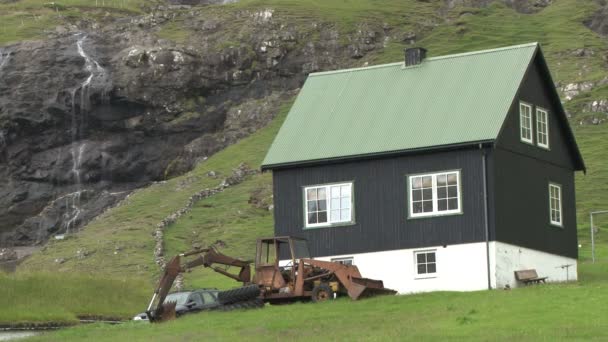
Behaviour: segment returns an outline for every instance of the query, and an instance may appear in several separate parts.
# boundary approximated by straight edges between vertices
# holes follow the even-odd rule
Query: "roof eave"
[[[494,139],[483,140],[460,143],[425,147],[409,149],[370,153],[317,159],[296,161],[271,164],[263,164],[260,170],[265,171],[279,169],[295,168],[300,167],[316,166],[324,164],[331,164],[365,160],[396,157],[400,156],[418,154],[432,152],[441,152],[459,149],[464,149],[474,147],[478,148],[479,146],[486,147],[493,147],[496,140]]]

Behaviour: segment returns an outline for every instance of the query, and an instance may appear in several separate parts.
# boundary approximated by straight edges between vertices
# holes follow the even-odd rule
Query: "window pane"
[[[447,210],[448,205],[448,201],[444,199],[445,200],[438,200],[438,209],[439,211],[443,211]]]
[[[350,208],[351,201],[350,198],[346,197],[348,198],[342,198],[341,201],[341,207],[342,209],[346,208]]]
[[[308,189],[307,192],[307,200],[316,200],[317,198],[317,193],[316,189]]]
[[[432,201],[423,201],[423,211],[426,212],[432,212],[433,210],[433,205]]]
[[[343,209],[345,210],[341,210],[341,215],[340,220],[343,221],[350,221],[351,219],[351,213],[350,209]]]
[[[320,188],[318,188],[317,197],[319,199],[326,199],[326,188],[322,187]]]
[[[317,223],[317,214],[315,213],[309,213],[308,216],[308,222],[309,224],[313,224]]]
[[[428,253],[426,254],[427,256],[427,262],[433,262],[434,264],[435,260],[435,253]]]
[[[422,187],[422,177],[413,177],[412,180],[412,188],[414,189],[418,189]]]
[[[438,199],[446,198],[447,196],[447,188],[445,187],[439,187],[437,190],[437,195]]]
[[[437,178],[437,184],[438,186],[442,186],[446,185],[447,181],[447,177],[444,173],[443,175],[438,175]]]
[[[340,196],[340,187],[336,187],[331,187],[331,197],[334,198],[339,198]]]
[[[454,210],[458,209],[458,203],[457,199],[449,199],[448,202],[448,210]]]
[[[423,198],[424,200],[428,200],[432,199],[432,189],[423,189]]]
[[[341,196],[344,197],[350,197],[351,195],[351,186],[349,185],[344,185],[346,186],[341,186]]]
[[[423,253],[419,253],[416,255],[417,259],[417,263],[425,263],[426,261],[426,255]]]
[[[413,203],[413,213],[421,213],[422,211],[422,202],[417,202]]]
[[[317,201],[308,201],[308,212],[313,212],[317,211]]]
[[[332,210],[331,213],[331,220],[332,222],[336,222],[340,220],[340,210],[338,209],[336,210]]]
[[[422,190],[412,190],[412,193],[413,201],[418,201],[422,200]]]
[[[327,212],[325,211],[321,211],[319,212],[318,213],[318,223],[326,223],[327,221]]]
[[[423,187],[428,188],[432,187],[432,177],[430,176],[424,176],[422,182]]]
[[[457,186],[449,186],[448,189],[448,197],[457,197]]]
[[[448,174],[447,178],[448,180],[448,184],[451,185],[456,185],[457,183],[457,174],[455,173],[450,173],[452,174]]]
[[[319,200],[318,203],[318,207],[320,211],[324,211],[327,210],[327,201],[325,200]]]
[[[340,207],[340,199],[338,198],[334,198],[336,199],[331,199],[331,207],[332,211],[334,209],[339,209]]]
[[[436,264],[434,263],[429,263],[431,264],[427,264],[427,273],[435,273],[436,271]]]
[[[420,264],[417,266],[417,270],[418,274],[426,274],[426,268],[425,264]]]

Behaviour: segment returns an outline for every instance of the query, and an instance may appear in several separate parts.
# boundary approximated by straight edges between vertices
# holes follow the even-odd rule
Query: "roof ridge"
[[[474,55],[490,53],[514,49],[518,49],[528,47],[537,46],[540,44],[537,42],[530,42],[532,43],[521,44],[489,49],[460,53],[431,57],[427,58],[427,61],[441,60],[446,59],[464,57]],[[312,73],[307,76],[309,77],[322,76],[326,75],[344,73],[376,69],[388,67],[401,66],[405,63],[403,62],[391,62],[393,63],[379,64],[375,65],[351,68],[325,71]]]
[[[401,65],[404,63],[402,62],[391,62],[393,63],[380,64],[368,66],[359,67],[343,69],[324,71],[312,73],[309,74],[308,77],[321,76],[330,74],[334,74],[350,72],[357,71],[375,69],[387,67],[391,67]]]
[[[538,42],[533,42],[531,43],[521,44],[497,48],[482,50],[473,51],[469,52],[453,54],[448,55],[431,57],[426,60],[438,60],[452,58],[456,58],[468,56],[473,55],[490,53],[509,50],[535,46],[539,46]]]

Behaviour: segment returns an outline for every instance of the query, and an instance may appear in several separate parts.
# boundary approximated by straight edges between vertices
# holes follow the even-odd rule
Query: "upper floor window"
[[[562,190],[561,185],[550,183],[549,186],[549,193],[550,215],[550,222],[552,225],[563,226],[562,219]]]
[[[445,172],[419,175],[409,176],[409,211],[410,217],[418,217],[459,213],[461,210],[460,179],[460,171]]]
[[[343,183],[341,184],[334,184],[315,186],[305,188],[305,197],[306,203],[305,207],[306,221],[306,227],[313,227],[326,226],[337,223],[352,222],[352,183]]]
[[[524,102],[520,102],[520,139],[524,142],[532,144],[533,142],[532,114],[532,106]]]
[[[548,118],[548,113],[545,109],[537,107],[536,109],[537,137],[537,142],[538,146],[549,149]]]

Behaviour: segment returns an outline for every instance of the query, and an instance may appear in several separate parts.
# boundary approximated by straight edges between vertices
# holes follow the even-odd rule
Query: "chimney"
[[[426,58],[426,54],[427,50],[423,48],[419,47],[416,47],[412,48],[406,48],[405,51],[405,66],[411,66],[421,64],[422,61]]]

